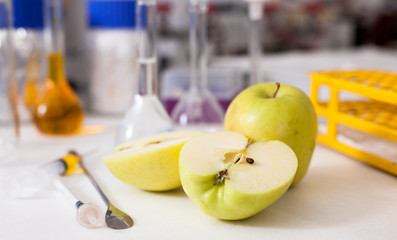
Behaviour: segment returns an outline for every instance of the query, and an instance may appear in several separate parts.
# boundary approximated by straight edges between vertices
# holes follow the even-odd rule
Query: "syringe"
[[[82,156],[73,151],[69,151],[67,155],[59,159],[36,168],[30,169],[20,173],[15,176],[6,179],[3,186],[5,194],[12,198],[26,198],[31,196],[43,189],[47,188],[50,184],[52,182],[56,188],[60,190],[65,196],[69,200],[76,206],[77,210],[76,218],[78,223],[85,227],[92,228],[98,225],[99,221],[100,211],[96,205],[89,203],[84,203],[81,201],[60,181],[59,176],[69,174],[74,172],[78,163],[80,162]]]
[[[74,151],[70,151],[67,155],[59,159],[36,168],[31,168],[19,173],[14,176],[6,178],[3,185],[4,192],[11,198],[25,198],[30,197],[41,190],[46,189],[50,184],[50,176],[55,175],[64,175],[72,173],[76,170],[76,165],[80,162],[81,156]]]
[[[78,223],[83,226],[88,228],[92,228],[97,226],[99,224],[100,220],[100,212],[99,208],[95,205],[91,203],[84,203],[78,199],[77,198],[62,182],[57,175],[53,177],[53,182],[56,188],[60,190],[69,201],[73,204],[74,204],[77,209],[76,218]]]

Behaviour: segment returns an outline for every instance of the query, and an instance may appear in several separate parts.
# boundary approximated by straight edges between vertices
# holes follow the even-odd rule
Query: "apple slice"
[[[259,212],[274,202],[282,196],[293,181],[297,168],[297,159],[295,154],[289,146],[279,141],[256,142],[252,143],[242,134],[235,132],[215,132],[200,135],[189,140],[181,149],[179,163],[180,173],[183,189],[189,197],[205,214],[219,219],[234,220],[247,218]]]
[[[182,131],[178,132],[168,132],[141,138],[117,146],[114,153],[104,156],[102,159],[112,174],[122,181],[128,184],[145,190],[154,191],[165,191],[180,187],[181,185],[178,168],[178,162],[180,150],[184,143],[191,138],[202,133],[195,131]]]

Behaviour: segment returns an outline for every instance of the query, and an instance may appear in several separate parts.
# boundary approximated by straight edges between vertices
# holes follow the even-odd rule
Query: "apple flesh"
[[[178,165],[180,149],[188,139],[202,133],[195,131],[181,131],[179,132],[169,132],[145,137],[122,144],[116,147],[116,151],[114,153],[104,156],[102,160],[114,176],[126,183],[144,190],[153,191],[164,191],[174,189],[181,186]]]
[[[205,214],[219,219],[232,220],[244,219],[258,213],[281,197],[289,187],[294,177],[297,167],[297,159],[293,151],[285,144],[279,141],[271,141],[250,143],[248,138],[238,132],[214,132],[200,135],[189,140],[182,148],[180,154],[180,174],[183,189],[189,197]]]
[[[310,100],[304,92],[295,87],[283,84],[279,85],[272,83],[264,83],[252,86],[241,92],[232,102],[228,108],[226,113],[224,126],[225,130],[240,132],[254,141],[267,140],[278,140],[287,144],[295,153],[298,159],[298,169],[292,185],[299,183],[305,175],[308,169],[315,146],[317,131],[317,118],[315,110]]]

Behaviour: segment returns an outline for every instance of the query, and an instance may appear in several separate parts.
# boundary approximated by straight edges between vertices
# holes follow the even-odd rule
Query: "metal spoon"
[[[131,217],[114,206],[108,199],[95,180],[89,172],[88,172],[83,163],[83,161],[81,158],[80,165],[81,167],[89,178],[100,195],[101,197],[108,207],[105,216],[105,220],[108,227],[115,229],[124,229],[132,227],[134,222],[133,221]]]

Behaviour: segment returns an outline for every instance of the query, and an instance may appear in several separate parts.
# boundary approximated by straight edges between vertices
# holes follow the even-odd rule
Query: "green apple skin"
[[[272,97],[277,87],[275,83],[262,83],[250,87],[241,92],[232,102],[228,108],[226,113],[224,126],[226,131],[236,131],[245,135],[255,141],[266,140],[278,140],[287,144],[295,153],[298,159],[298,170],[291,186],[293,186],[299,183],[305,175],[308,169],[315,146],[317,133],[317,116],[314,108],[310,100],[306,94],[299,89],[289,85],[281,84],[275,98]]]
[[[203,133],[196,131],[177,131],[175,132],[166,132],[148,136],[137,139],[118,145],[113,153],[103,156],[102,160],[114,176],[125,183],[138,188],[149,191],[166,191],[181,187],[179,173],[179,156],[181,148],[189,139]]]
[[[209,216],[220,219],[227,220],[241,220],[253,216],[276,201],[286,192],[293,180],[293,177],[287,182],[278,188],[268,192],[260,194],[250,194],[237,191],[226,181],[222,184],[215,184],[216,174],[205,176],[200,176],[180,166],[180,174],[183,187],[184,190],[188,196],[202,212]]]
[[[148,191],[168,191],[177,188],[181,186],[178,167],[179,152],[184,143],[166,148],[161,148],[154,151],[143,153],[145,154],[137,154],[133,156],[115,156],[114,154],[110,154],[102,158],[103,161],[113,175],[125,183]]]

